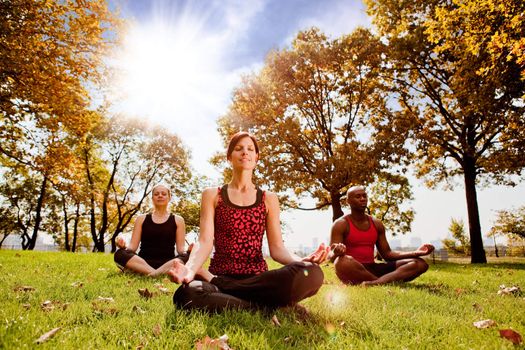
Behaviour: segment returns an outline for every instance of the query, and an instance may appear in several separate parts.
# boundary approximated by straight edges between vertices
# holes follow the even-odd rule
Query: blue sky
[[[147,119],[176,133],[191,150],[195,170],[214,179],[220,178],[218,172],[208,164],[209,157],[222,149],[216,123],[217,118],[226,112],[233,89],[238,85],[242,75],[257,71],[262,65],[268,50],[287,47],[299,30],[316,26],[331,37],[351,32],[357,25],[368,26],[370,22],[360,1],[344,0],[235,0],[211,1],[199,0],[187,1],[121,0],[116,2],[121,8],[122,14],[132,22],[119,63],[124,74],[115,86],[119,99],[114,111]],[[419,180],[412,181],[415,199],[411,204],[416,212],[412,233],[398,239],[404,245],[419,241],[428,242],[445,238],[451,218],[462,219],[467,223],[466,203],[460,178],[455,191],[427,190]],[[281,215],[287,224],[285,240],[290,247],[310,246],[317,242],[328,241],[331,224],[330,211],[317,213],[294,211]],[[478,193],[483,233],[489,230],[496,210],[507,209],[524,204],[525,185],[516,188],[494,187]]]

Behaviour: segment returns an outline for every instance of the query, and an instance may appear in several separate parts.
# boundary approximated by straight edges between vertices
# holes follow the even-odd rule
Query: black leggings
[[[219,311],[226,308],[238,308],[242,309],[261,308],[273,308],[295,304],[300,301],[315,294],[322,285],[324,275],[320,267],[316,264],[305,262],[294,262],[279,269],[267,271],[257,275],[241,279],[224,276],[214,277],[210,282],[196,281],[182,285],[177,289],[173,297],[173,302],[177,307],[187,309],[198,309],[212,311]]]

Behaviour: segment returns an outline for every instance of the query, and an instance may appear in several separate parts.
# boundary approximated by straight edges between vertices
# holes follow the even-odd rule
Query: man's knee
[[[421,274],[425,273],[428,269],[429,267],[428,263],[424,260],[420,258],[417,258],[416,260],[416,264],[418,272]]]
[[[335,271],[337,276],[342,282],[347,283],[351,283],[352,277],[351,279],[352,272],[359,268],[362,265],[356,261],[352,256],[344,255],[339,257],[334,261]]]

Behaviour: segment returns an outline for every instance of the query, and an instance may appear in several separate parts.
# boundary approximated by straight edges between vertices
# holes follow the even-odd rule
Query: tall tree
[[[514,210],[502,210],[497,212],[497,216],[494,224],[490,231],[490,235],[498,235],[510,237],[520,238],[525,240],[525,205]]]
[[[100,83],[105,74],[102,60],[116,42],[120,22],[107,7],[105,0],[83,1],[57,1],[12,0],[0,2],[0,63],[0,110],[4,118],[0,130],[5,141],[16,141],[16,133],[9,133],[9,127],[15,125],[29,114],[33,118],[37,118],[39,127],[54,129],[61,127],[73,130],[81,129],[86,123],[83,113],[90,103],[87,87]],[[3,153],[16,157],[18,149],[8,142],[2,142],[0,149]],[[39,116],[48,116],[44,120],[40,120]]]
[[[515,45],[502,45],[501,50],[495,50],[490,42],[497,43],[495,36],[501,35],[515,38],[520,44],[525,34],[525,22],[517,19],[524,15],[525,2],[518,0],[490,1],[473,1],[417,0],[413,1],[367,0],[370,14],[383,41],[387,43],[385,70],[391,80],[390,88],[395,92],[400,108],[405,116],[397,120],[405,126],[408,122],[414,126],[411,137],[415,142],[418,176],[427,178],[427,185],[433,187],[455,176],[463,176],[467,203],[469,230],[472,252],[471,263],[486,263],[482,239],[477,196],[477,185],[481,179],[490,182],[513,184],[509,175],[520,174],[525,164],[521,149],[525,146],[525,105],[523,98],[525,82],[522,78],[523,63],[521,54],[511,54]],[[506,26],[508,20],[512,21],[512,25]]]
[[[461,254],[466,255],[470,255],[471,247],[470,240],[465,231],[463,220],[457,219],[452,218],[448,229],[451,234],[453,238],[451,239],[447,238],[442,240],[444,247],[450,251]]]
[[[316,209],[332,206],[333,220],[343,215],[340,201],[350,184],[371,184],[378,174],[389,170],[389,164],[399,163],[404,154],[404,130],[387,128],[385,124],[385,115],[390,114],[380,79],[382,43],[365,29],[359,29],[349,35],[332,40],[314,28],[299,33],[292,43],[291,48],[270,52],[260,73],[246,77],[234,94],[233,102],[228,113],[219,120],[220,130],[226,142],[229,136],[240,129],[250,130],[255,133],[262,146],[258,182],[269,184],[274,191],[280,192],[292,207],[298,207],[295,197],[310,196],[317,200]]]
[[[33,248],[43,219],[41,214],[45,207],[49,188],[55,175],[66,172],[68,157],[63,157],[71,150],[61,142],[67,134],[80,137],[91,128],[90,114],[86,112],[91,102],[88,90],[99,86],[105,76],[106,65],[102,61],[118,38],[117,34],[120,23],[102,0],[88,1],[57,1],[12,0],[0,2],[0,75],[0,160],[2,166],[27,174],[37,174],[36,179],[41,179],[30,236],[24,237],[28,250]]]
[[[173,195],[178,196],[191,178],[189,166],[189,154],[178,137],[158,127],[147,127],[145,123],[129,118],[118,116],[101,123],[87,139],[82,150],[89,198],[90,229],[94,244],[94,251],[104,252],[108,237],[112,244],[112,252],[116,249],[115,240],[117,235],[125,230],[134,216],[140,209],[156,183],[165,182],[172,187]]]

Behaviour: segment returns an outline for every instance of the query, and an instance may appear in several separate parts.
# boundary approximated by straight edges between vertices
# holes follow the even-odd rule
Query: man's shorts
[[[388,261],[390,262],[380,263],[364,263],[362,264],[366,269],[377,277],[380,277],[396,270],[396,265],[395,261]]]

